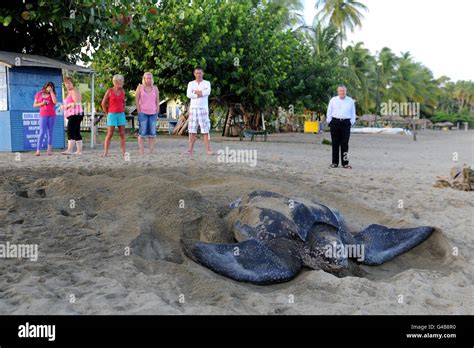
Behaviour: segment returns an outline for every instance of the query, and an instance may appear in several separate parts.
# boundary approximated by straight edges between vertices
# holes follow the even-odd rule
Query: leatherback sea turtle
[[[434,228],[426,226],[414,228],[400,229],[389,228],[374,223],[355,235],[349,233],[339,212],[320,203],[291,199],[280,194],[266,191],[255,191],[249,194],[245,202],[240,199],[232,203],[234,221],[233,226],[235,239],[239,243],[223,244],[208,243],[195,240],[182,240],[183,252],[193,260],[222,275],[240,281],[258,284],[267,284],[285,282],[295,277],[303,266],[313,269],[320,269],[337,275],[349,271],[358,269],[357,263],[368,265],[379,265],[392,259],[421,243],[432,234]]]

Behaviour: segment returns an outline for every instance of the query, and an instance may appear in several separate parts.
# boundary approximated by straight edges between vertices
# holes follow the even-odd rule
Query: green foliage
[[[127,89],[135,89],[145,71],[151,71],[163,95],[187,100],[185,95],[187,82],[193,79],[193,68],[199,65],[205,70],[205,79],[210,80],[213,88],[211,101],[218,104],[243,103],[246,110],[266,110],[281,106],[286,109],[292,106],[322,108],[327,101],[327,92],[334,81],[331,67],[311,57],[311,49],[301,33],[286,29],[288,18],[288,10],[265,1],[244,0],[240,1],[194,1],[190,4],[176,0],[169,0],[160,4],[152,26],[147,18],[142,16],[146,9],[145,1],[136,1],[133,11],[133,21],[136,25],[133,34],[102,47],[95,56],[93,66],[99,73],[99,81],[108,82],[113,74],[120,73],[124,76]]]
[[[83,47],[87,51],[96,49],[102,40],[114,40],[118,31],[125,33],[132,24],[125,15],[134,2],[133,0],[120,0],[121,6],[114,6],[115,0],[30,0],[26,1],[3,1],[0,10],[0,32],[0,50],[36,54],[75,62],[79,58],[86,62],[90,56],[80,51]]]
[[[441,111],[436,112],[432,117],[431,120],[433,123],[442,122],[450,122],[454,124],[458,123],[468,122],[469,126],[470,127],[474,127],[474,115],[470,114],[468,110],[464,109],[460,111],[462,112],[456,113],[449,113]]]
[[[373,56],[360,42],[354,45],[349,45],[341,55],[341,59],[344,63],[340,65],[340,79],[348,88],[348,94],[356,98],[357,114],[376,113],[377,92],[379,96],[379,103],[391,101],[398,103],[411,102],[420,103],[421,116],[431,116],[438,107],[445,111],[456,112],[460,107],[473,108],[474,104],[472,82],[462,81],[455,84],[450,83],[448,78],[434,79],[431,71],[420,63],[413,60],[409,52],[403,53],[399,56],[386,47],[381,50],[378,56]]]
[[[367,7],[360,2],[353,0],[317,0],[315,8],[319,10],[314,20],[315,21],[321,21],[334,26],[339,29],[341,47],[342,49],[342,39],[346,37],[346,30],[349,29],[352,31],[357,27],[362,25],[361,21],[364,17],[361,11],[368,11]]]
[[[102,99],[107,89],[96,85],[94,93],[95,97],[94,99],[96,112],[97,111],[102,111],[101,109],[101,105]],[[86,106],[91,105],[91,91],[89,90],[84,92],[83,92],[81,96],[82,97],[82,101]]]
[[[357,114],[364,114],[371,110],[375,110],[376,98],[376,63],[375,58],[371,55],[369,50],[363,47],[363,43],[359,42],[353,46],[348,46],[341,55],[340,74],[340,83],[345,84],[349,95],[356,100]]]
[[[323,138],[322,143],[322,144],[327,145],[332,145],[332,142],[330,140]]]
[[[360,42],[341,49],[346,30],[360,26],[366,6],[356,0],[317,0],[318,15],[312,26],[302,25],[302,3],[298,0],[189,0],[120,0],[120,5],[115,6],[116,0],[29,0],[27,1],[4,1],[0,10],[0,50],[37,54],[75,62],[80,59],[86,62],[93,57],[93,68],[97,71],[95,102],[98,109],[106,88],[110,87],[112,75],[119,73],[125,76],[125,89],[134,91],[145,71],[152,71],[162,96],[187,100],[185,95],[187,82],[193,79],[193,68],[198,65],[205,69],[205,78],[212,82],[211,106],[226,108],[233,103],[242,103],[247,112],[264,112],[267,123],[275,119],[278,107],[297,114],[307,109],[325,113],[329,99],[335,94],[336,87],[340,82],[348,86],[348,94],[356,100],[357,114],[374,113],[377,108],[376,102],[418,102],[421,106],[421,115],[440,121],[461,122],[465,120],[472,125],[472,113],[474,109],[474,83],[470,81],[451,82],[446,76],[435,80],[429,69],[414,60],[408,52],[397,55],[385,46],[375,57]],[[127,104],[133,105],[134,93],[127,93]],[[90,93],[84,93],[83,100],[90,103]]]
[[[296,65],[296,71],[300,73],[294,76],[299,79],[301,86],[304,86],[306,90],[306,99],[303,99],[305,108],[322,113],[326,113],[327,104],[340,81],[339,77],[340,73],[340,50],[337,42],[339,34],[334,26],[323,27],[319,24],[312,27],[305,26],[300,28],[302,39],[309,50],[307,59]],[[302,91],[298,91],[301,96]],[[302,112],[299,108],[297,112]]]
[[[447,77],[443,76],[437,80],[437,81],[441,88],[438,94],[438,110],[450,113],[462,112],[460,113],[469,113],[469,110],[474,110],[474,81],[462,81],[453,82]]]

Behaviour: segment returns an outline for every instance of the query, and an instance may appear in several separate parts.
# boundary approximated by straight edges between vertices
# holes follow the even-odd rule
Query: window
[[[7,102],[7,70],[6,66],[1,66],[0,64],[0,111],[7,111],[8,107]]]

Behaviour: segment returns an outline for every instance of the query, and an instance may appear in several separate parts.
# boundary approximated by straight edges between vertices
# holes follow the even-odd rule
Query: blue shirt
[[[327,115],[327,123],[329,124],[333,118],[346,119],[351,119],[351,125],[355,124],[356,115],[355,108],[355,104],[353,99],[347,96],[342,99],[338,96],[334,96],[330,101],[328,106]]]

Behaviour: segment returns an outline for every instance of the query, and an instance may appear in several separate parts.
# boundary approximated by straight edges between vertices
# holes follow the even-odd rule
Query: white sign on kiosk
[[[24,138],[24,150],[36,150],[38,140],[40,131],[39,121],[40,121],[40,113],[22,113],[23,134]],[[43,144],[41,144],[41,149],[45,149],[47,146],[47,141],[46,136],[43,140]]]

